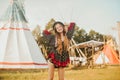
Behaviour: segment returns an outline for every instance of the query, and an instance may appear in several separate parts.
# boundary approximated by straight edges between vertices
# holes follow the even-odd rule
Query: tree
[[[40,26],[38,24],[32,32],[32,36],[33,35],[39,46],[39,41],[38,41],[41,36]]]
[[[50,28],[52,28],[52,26],[55,22],[56,21],[52,18],[47,24],[45,27],[46,30]]]
[[[88,33],[89,39],[89,40],[102,41],[104,41],[104,35],[101,34],[93,30],[90,30],[89,35]]]
[[[76,31],[75,30],[74,39],[76,42],[77,43],[85,42],[86,40],[86,36],[87,34],[85,30],[84,29],[80,29]]]

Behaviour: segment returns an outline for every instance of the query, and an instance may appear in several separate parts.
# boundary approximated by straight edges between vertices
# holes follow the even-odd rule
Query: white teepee
[[[97,64],[106,64],[110,63],[110,62],[107,56],[102,52],[98,55],[98,56],[96,60],[94,61],[96,65]]]
[[[0,68],[46,68],[48,67],[47,63],[38,46],[34,39],[30,30],[27,26],[27,20],[25,16],[25,13],[23,4],[22,0],[12,0],[11,3],[6,12],[5,15],[3,15],[0,21]]]

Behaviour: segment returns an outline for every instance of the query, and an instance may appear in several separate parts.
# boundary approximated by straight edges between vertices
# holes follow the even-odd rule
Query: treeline
[[[80,43],[92,40],[103,42],[107,42],[105,41],[112,39],[114,40],[114,38],[110,35],[101,34],[101,33],[94,31],[96,30],[91,30],[87,33],[85,30],[85,29],[78,27],[80,26],[76,24],[75,29],[75,31],[73,37],[76,42],[76,43]],[[49,24],[46,24],[45,29],[47,29],[51,28],[53,24],[55,21],[56,20],[52,19],[47,23]],[[39,32],[36,33],[40,35],[37,36],[37,35],[34,36],[41,38],[39,37],[43,37],[42,34],[42,30],[41,32],[37,33]],[[42,44],[43,43],[45,42],[42,42],[46,40],[43,40],[41,41],[39,38],[40,41],[37,41]],[[32,33],[35,34],[35,33],[36,32]],[[65,24],[67,24],[66,22]],[[37,27],[37,29],[38,29],[38,28]],[[40,31],[40,30],[39,29],[39,31]]]

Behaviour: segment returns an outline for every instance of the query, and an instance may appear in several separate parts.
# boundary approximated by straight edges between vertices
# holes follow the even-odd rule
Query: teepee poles
[[[79,57],[81,52],[81,55],[85,58],[87,57],[85,55],[80,49],[76,48],[75,48],[79,54]],[[74,43],[72,44],[76,46],[76,43],[73,39],[72,37],[71,41]]]

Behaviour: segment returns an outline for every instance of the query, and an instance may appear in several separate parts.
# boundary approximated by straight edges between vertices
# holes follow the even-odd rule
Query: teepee
[[[119,64],[119,61],[118,56],[115,50],[109,45],[105,45],[103,51],[102,51],[94,56],[94,63],[97,64],[109,64],[114,65],[115,64]]]
[[[23,4],[23,0],[11,0],[10,6],[8,8],[6,12],[2,17],[0,20],[0,68],[48,68],[47,63],[38,46],[34,39],[30,30],[27,25],[28,22],[25,16],[24,6]]]
[[[109,64],[110,62],[109,58],[101,51],[100,52],[94,55],[94,63],[97,64]]]
[[[103,51],[108,58],[110,62],[109,64],[119,64],[120,60],[119,62],[118,56],[115,50],[108,44],[106,46],[105,44]]]

